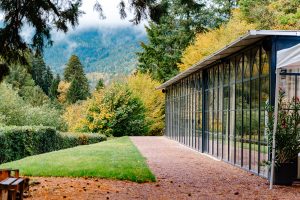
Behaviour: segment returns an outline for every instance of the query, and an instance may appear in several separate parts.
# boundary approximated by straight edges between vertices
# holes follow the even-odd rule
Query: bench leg
[[[2,190],[0,194],[1,194],[0,199],[1,200],[7,200],[8,198],[8,194],[7,190]]]
[[[24,182],[22,182],[18,188],[19,188],[19,200],[23,200],[24,184]]]
[[[8,200],[16,200],[17,192],[16,190],[9,190],[8,193]]]

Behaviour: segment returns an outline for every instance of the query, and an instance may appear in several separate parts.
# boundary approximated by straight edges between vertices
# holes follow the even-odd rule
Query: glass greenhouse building
[[[224,161],[240,167],[261,176],[268,178],[269,174],[268,166],[261,164],[270,160],[270,148],[267,143],[267,133],[266,128],[268,121],[268,115],[265,108],[267,104],[274,104],[275,80],[275,73],[278,51],[284,49],[300,44],[300,32],[296,31],[260,31],[252,30],[247,34],[201,61],[191,67],[160,86],[156,89],[162,89],[166,96],[166,126],[165,135],[170,138],[201,152],[209,154]],[[293,85],[287,85],[287,90],[298,92]]]

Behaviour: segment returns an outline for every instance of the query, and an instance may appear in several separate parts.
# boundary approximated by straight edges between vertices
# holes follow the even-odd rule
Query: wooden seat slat
[[[23,180],[25,179],[20,178],[18,179],[12,183],[12,186],[16,186],[25,181]]]
[[[0,181],[0,186],[3,185],[9,185],[16,181],[18,179],[16,178],[9,178],[5,180],[1,182]]]
[[[14,200],[18,199],[23,200],[23,193],[25,189],[27,192],[29,185],[28,186],[29,179],[27,178],[19,178],[19,170],[17,169],[0,169],[0,200],[9,199]]]

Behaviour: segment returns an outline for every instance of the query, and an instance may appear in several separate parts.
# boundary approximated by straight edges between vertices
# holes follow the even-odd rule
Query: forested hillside
[[[53,70],[58,73],[62,73],[65,65],[72,54],[76,54],[80,59],[85,68],[84,69],[86,73],[90,73],[94,72],[117,75],[123,74],[126,75],[130,74],[136,67],[137,60],[135,52],[140,50],[140,41],[146,42],[146,35],[141,32],[130,27],[124,28],[116,28],[109,30],[105,30],[89,29],[89,30],[71,34],[63,40],[54,41],[54,45],[50,48],[45,49],[45,60],[48,66],[49,64]]]

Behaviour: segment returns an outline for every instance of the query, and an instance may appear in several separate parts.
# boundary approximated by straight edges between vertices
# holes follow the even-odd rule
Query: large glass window
[[[260,45],[256,45],[225,60],[193,74],[181,80],[177,83],[167,88],[166,96],[166,135],[171,138],[175,139],[188,146],[197,150],[206,152],[214,156],[237,165],[266,177],[268,174],[268,170],[266,166],[262,165],[263,161],[267,161],[269,157],[267,142],[266,126],[268,118],[265,107],[269,100],[270,90],[270,82],[269,73],[270,69],[269,60],[269,53]]]

